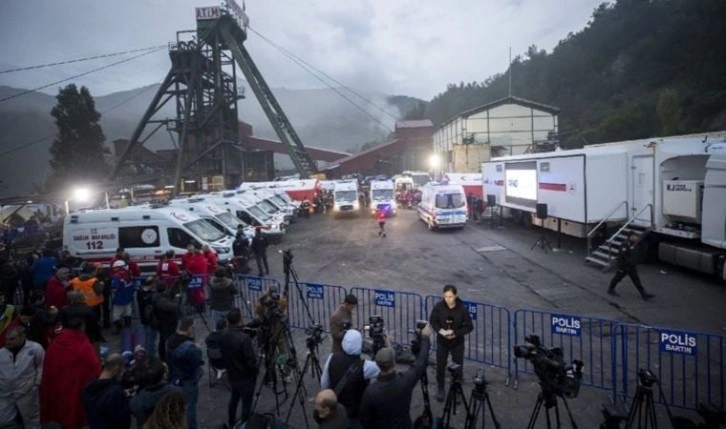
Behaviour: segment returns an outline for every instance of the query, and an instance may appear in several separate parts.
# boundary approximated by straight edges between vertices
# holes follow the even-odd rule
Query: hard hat
[[[122,267],[126,266],[126,262],[122,260],[118,260],[113,263],[112,268],[115,268]]]

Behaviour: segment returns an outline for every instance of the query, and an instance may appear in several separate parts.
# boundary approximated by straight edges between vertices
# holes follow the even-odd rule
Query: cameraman
[[[246,422],[250,415],[258,369],[257,360],[251,339],[243,330],[241,313],[238,308],[234,308],[227,313],[227,320],[230,328],[220,337],[220,351],[226,367],[228,371],[231,393],[230,401],[228,405],[228,427],[233,429],[236,419],[238,404],[242,401],[242,410],[241,421]]]
[[[437,349],[436,353],[437,363],[437,371],[436,378],[438,386],[436,399],[440,402],[444,401],[445,391],[445,377],[448,355],[451,354],[453,362],[461,366],[459,370],[459,377],[463,372],[463,360],[465,345],[464,336],[470,333],[474,328],[467,308],[457,296],[457,288],[451,284],[443,287],[443,301],[438,302],[434,307],[429,318],[430,325],[437,333]]]
[[[361,359],[361,354],[363,341],[361,333],[357,330],[349,329],[345,334],[342,341],[342,351],[331,354],[324,366],[321,378],[321,389],[334,389],[338,398],[338,402],[344,406],[351,423],[351,428],[359,428],[359,408],[363,394],[370,380],[378,376],[380,372],[378,365],[373,361]],[[386,336],[387,346],[391,346]]]
[[[342,341],[347,329],[349,329],[352,323],[352,312],[357,305],[358,300],[356,296],[352,294],[348,294],[341,305],[336,310],[331,317],[330,322],[330,331],[332,339],[332,346],[331,353],[342,352]]]
[[[421,332],[420,346],[414,364],[404,373],[395,372],[395,351],[390,347],[381,348],[376,355],[375,360],[380,368],[381,372],[376,383],[369,385],[363,394],[360,406],[360,418],[364,429],[377,429],[381,428],[400,429],[410,429],[412,425],[410,410],[412,391],[426,370],[430,345],[431,328],[428,324]]]
[[[286,326],[284,322],[287,318],[286,313],[288,302],[286,297],[280,295],[277,286],[271,284],[265,293],[259,298],[255,308],[255,312],[262,323],[263,330],[260,334],[258,341],[260,346],[264,348],[265,355],[270,359],[275,356],[278,362],[287,362],[287,355],[289,350]],[[289,377],[289,367],[285,364],[285,376]],[[277,347],[277,353],[274,352]]]

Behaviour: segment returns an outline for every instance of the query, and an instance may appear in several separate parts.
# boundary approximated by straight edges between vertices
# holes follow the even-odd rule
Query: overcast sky
[[[532,43],[549,52],[567,33],[582,30],[601,0],[384,0],[246,0],[246,8],[252,28],[347,85],[364,90],[418,97],[428,100],[445,89],[448,83],[480,81],[507,68],[509,45],[514,55],[523,54]],[[220,4],[213,0],[0,0],[0,69],[41,64],[166,44],[175,39],[177,30],[194,29],[195,7]],[[89,86],[95,96],[161,82],[169,68],[168,52],[164,50],[80,79],[76,83]],[[320,88],[322,84],[254,34],[250,34],[247,48],[271,87]],[[0,84],[27,88],[36,87],[118,61],[126,57],[115,57],[32,71],[0,74]],[[56,93],[54,86],[46,92]]]

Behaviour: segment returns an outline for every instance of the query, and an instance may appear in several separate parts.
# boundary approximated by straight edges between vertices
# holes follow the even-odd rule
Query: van
[[[340,180],[335,183],[333,194],[334,198],[333,211],[334,214],[357,214],[360,208],[358,186],[358,185],[356,180]]]
[[[370,203],[371,213],[374,214],[381,209],[385,210],[388,216],[394,216],[397,211],[397,205],[395,200],[394,185],[393,180],[372,180],[370,183]]]
[[[89,262],[108,263],[119,247],[124,248],[143,271],[153,271],[159,258],[169,250],[173,250],[177,255],[184,254],[188,245],[193,244],[200,248],[207,243],[217,254],[220,260],[224,261],[232,258],[232,237],[219,231],[201,218],[179,207],[137,207],[133,206],[119,209],[90,210],[71,214],[65,218],[63,230],[63,246],[74,256]]]
[[[169,205],[175,207],[180,207],[193,213],[202,218],[211,222],[215,228],[229,235],[236,236],[239,226],[242,225],[245,236],[251,239],[254,235],[254,228],[246,224],[233,214],[202,197],[191,197],[193,198],[175,199],[169,200]]]
[[[240,200],[244,201],[248,204],[257,206],[261,210],[274,219],[279,222],[283,222],[288,225],[290,221],[286,219],[284,212],[255,192],[253,191],[243,191],[237,190],[235,192]]]
[[[254,227],[260,227],[263,234],[274,240],[279,240],[285,233],[285,224],[269,215],[255,205],[241,199],[234,191],[230,192],[216,192],[204,195],[204,198],[235,215],[245,223]]]
[[[444,184],[433,183],[431,182],[421,187],[421,201],[418,206],[419,218],[427,224],[430,230],[437,228],[463,228],[468,220],[468,210],[465,192],[462,185]]]
[[[267,189],[257,189],[253,191],[249,191],[258,197],[274,206],[283,214],[284,218],[288,223],[292,222],[295,217],[296,209],[294,205],[290,204],[284,199]]]

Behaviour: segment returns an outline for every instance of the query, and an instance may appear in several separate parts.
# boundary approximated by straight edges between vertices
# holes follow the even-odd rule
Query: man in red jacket
[[[68,282],[69,270],[70,269],[63,267],[57,269],[55,275],[50,278],[46,287],[46,302],[49,307],[54,307],[59,310],[65,307],[68,303],[66,295],[70,287],[70,283]]]
[[[202,252],[205,257],[207,261],[207,274],[214,274],[218,265],[218,256],[209,246],[205,244],[202,248]]]
[[[199,249],[194,249],[193,254],[189,257],[185,267],[186,271],[193,277],[188,285],[189,303],[201,310],[205,300],[205,290],[207,282],[207,259]]]
[[[158,278],[168,286],[173,285],[180,275],[180,269],[176,262],[173,260],[174,254],[174,250],[168,250],[161,258],[157,266],[156,271]]]
[[[82,319],[74,319],[80,323],[65,327],[51,343],[46,351],[40,389],[41,423],[44,424],[52,421],[58,423],[64,428],[84,428],[87,424],[86,417],[83,405],[83,388],[100,375],[100,361],[93,347],[85,333]]]

